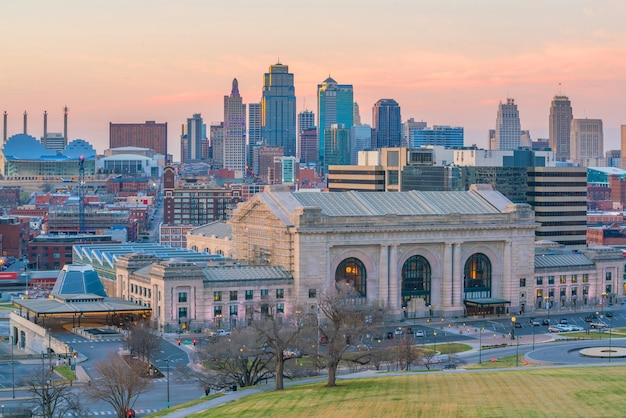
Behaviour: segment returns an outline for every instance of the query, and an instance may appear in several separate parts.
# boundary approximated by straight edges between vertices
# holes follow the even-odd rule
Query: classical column
[[[398,272],[398,249],[397,245],[389,245],[388,258],[389,286],[390,286],[389,292],[391,300],[390,308],[394,311],[401,309],[400,298],[401,300],[401,291],[400,287],[401,278]]]
[[[510,240],[506,240],[503,244],[504,244],[503,255],[503,262],[502,264],[503,268],[500,281],[501,279],[502,298],[511,300],[511,307],[518,298],[513,295],[512,290],[513,289],[512,282],[513,278],[512,269],[512,243]],[[494,277],[492,277],[492,289],[494,289],[493,285],[493,281]],[[492,293],[492,297],[497,297],[497,296]],[[533,278],[527,278],[528,282]]]
[[[454,284],[452,292],[452,306],[456,308],[462,308],[462,294],[464,285],[463,280],[463,272],[464,268],[461,264],[461,243],[453,243],[453,284]]]
[[[389,265],[388,254],[388,249],[389,247],[385,245],[381,245],[379,248],[379,269],[378,273],[379,291],[379,300],[385,302],[385,307],[389,310],[393,306],[390,293],[389,273],[388,269]]]
[[[452,247],[452,243],[444,243],[443,268],[443,275],[441,284],[440,299],[435,306],[436,310],[437,308],[444,309],[450,307],[452,302],[452,288],[453,270]]]

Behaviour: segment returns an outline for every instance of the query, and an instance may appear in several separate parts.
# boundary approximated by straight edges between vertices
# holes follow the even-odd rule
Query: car
[[[543,327],[544,326],[548,326],[550,325],[550,321],[547,319],[543,319],[541,323]]]
[[[600,329],[609,328],[609,325],[605,323],[599,321],[595,321],[590,323],[590,327],[593,329]]]
[[[518,322],[515,322],[514,324],[514,328],[522,328],[522,324]]]
[[[368,343],[361,343],[357,344],[356,348],[361,351],[370,351],[372,348],[370,344]]]
[[[411,335],[413,334],[413,329],[411,327],[407,327],[405,330],[405,333]]]
[[[283,350],[283,354],[284,358],[288,359],[293,358],[298,358],[302,357],[300,350],[293,348],[285,348],[287,349]]]
[[[230,335],[230,331],[227,331],[222,329],[218,329],[218,330],[210,332],[209,335],[211,337],[217,337]]]
[[[580,326],[576,325],[568,325],[570,331],[575,331],[577,332],[584,331],[584,328]]]
[[[599,318],[595,315],[587,315],[584,319],[585,322],[593,322],[593,321],[598,319]]]
[[[559,324],[566,325],[568,324],[568,319],[566,318],[562,318],[559,320]]]
[[[401,327],[397,327],[394,331],[395,334],[398,335],[403,335],[404,333],[404,329]]]
[[[606,312],[606,317],[613,317],[613,313],[611,312]]]
[[[558,325],[552,325],[548,327],[548,332],[554,333],[563,332],[563,327]]]
[[[380,336],[374,336],[373,339],[373,341],[380,343],[382,342],[383,338]]]
[[[386,334],[386,338],[389,339],[393,339],[394,337],[394,332],[387,332]]]
[[[444,371],[446,369],[457,369],[457,366],[456,365],[452,363],[449,363],[443,366]]]
[[[531,324],[529,325],[536,326],[540,326],[541,324],[541,322],[535,318],[531,318],[529,322]]]
[[[424,330],[419,329],[415,331],[414,337],[417,338],[421,337],[425,337],[425,333]]]

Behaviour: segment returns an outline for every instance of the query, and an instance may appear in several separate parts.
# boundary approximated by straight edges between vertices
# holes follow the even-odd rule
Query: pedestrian
[[[210,394],[210,390],[209,386],[206,386],[205,389],[205,396],[208,396]]]

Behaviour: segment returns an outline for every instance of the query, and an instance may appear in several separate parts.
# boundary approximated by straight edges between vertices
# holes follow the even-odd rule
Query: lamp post
[[[516,318],[514,315],[511,319],[512,327],[511,335],[511,339],[514,340],[515,338],[515,330]]]
[[[164,360],[166,364],[167,384],[167,400],[166,407],[169,408],[170,406],[170,393],[169,376],[170,378],[169,369],[169,358],[168,358]]]
[[[479,364],[482,364],[482,333],[484,330],[484,326],[479,329]]]
[[[14,346],[14,337],[11,333],[10,339],[11,345],[11,364],[12,384],[12,398],[15,399],[15,382],[14,361],[14,352],[13,354]]]
[[[435,330],[434,335],[434,350],[432,351],[436,352],[436,341],[437,333]]]
[[[534,324],[530,327],[532,327],[532,349],[534,352],[535,344],[535,330],[534,332],[535,327]]]
[[[519,367],[519,336],[517,337],[516,354],[516,367]]]
[[[599,317],[603,318],[603,314],[604,308],[605,303],[607,294],[606,292],[602,292],[601,307],[601,316]]]

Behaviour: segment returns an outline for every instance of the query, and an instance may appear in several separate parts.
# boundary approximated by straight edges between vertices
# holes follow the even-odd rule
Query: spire
[[[236,78],[234,78],[232,83],[231,96],[238,96],[239,94],[238,86],[238,82]]]

